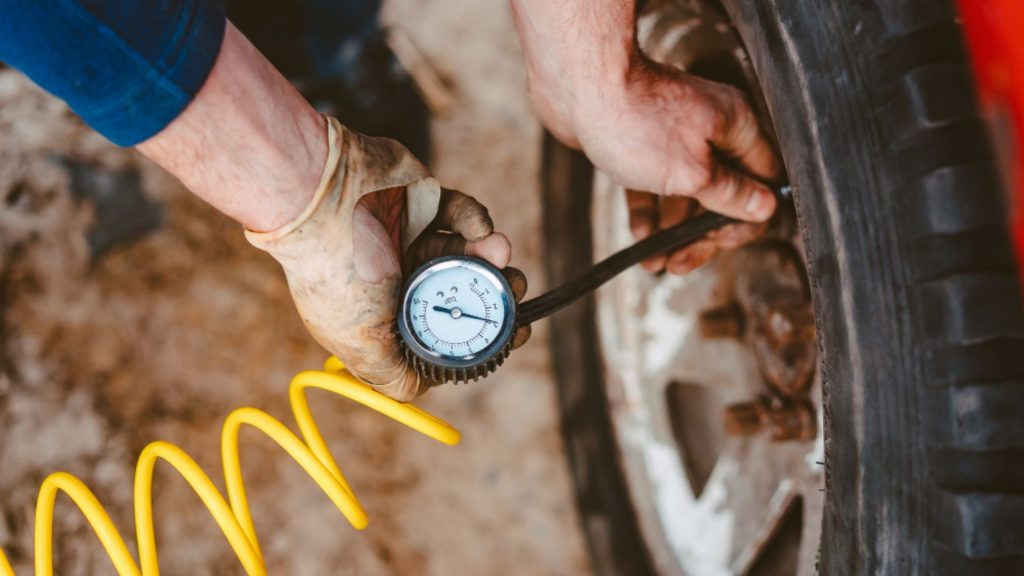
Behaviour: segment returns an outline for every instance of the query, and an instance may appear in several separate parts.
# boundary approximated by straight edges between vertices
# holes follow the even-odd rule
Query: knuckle
[[[710,167],[704,163],[694,163],[676,172],[667,180],[665,188],[665,196],[685,196],[697,199],[706,190],[712,181],[712,175]]]
[[[710,204],[716,204],[722,202],[722,193],[720,188],[712,182],[709,182],[695,191],[691,196],[695,200],[703,206],[707,207]]]
[[[730,173],[723,177],[722,188],[724,196],[730,201],[739,199],[743,196],[744,188],[742,178]]]
[[[701,108],[699,118],[701,125],[706,127],[706,133],[710,135],[720,135],[728,133],[733,119],[735,97],[732,92],[733,88],[728,86],[716,86],[714,90],[708,94],[704,104]]]
[[[470,196],[463,196],[452,209],[452,226],[458,231],[466,235],[471,240],[479,240],[493,232],[493,222],[486,207]]]
[[[482,213],[487,215],[487,209],[478,201],[474,198],[468,195],[459,193],[461,194],[453,200],[453,211],[456,216],[464,218]]]

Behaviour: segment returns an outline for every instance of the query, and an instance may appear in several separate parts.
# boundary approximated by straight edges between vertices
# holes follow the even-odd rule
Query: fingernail
[[[751,194],[745,207],[747,214],[757,220],[763,220],[768,218],[771,213],[771,204],[772,200],[771,193],[764,191],[756,191]]]

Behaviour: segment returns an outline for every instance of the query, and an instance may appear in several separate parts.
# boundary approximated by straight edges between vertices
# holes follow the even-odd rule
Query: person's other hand
[[[335,119],[328,119],[329,156],[320,185],[308,208],[294,221],[274,231],[262,233],[246,232],[250,242],[274,256],[283,265],[293,297],[308,330],[320,344],[340,359],[349,371],[389,396],[402,401],[412,400],[437,383],[424,379],[407,364],[398,346],[395,321],[403,275],[429,259],[448,254],[464,254],[480,257],[503,269],[518,300],[526,293],[526,276],[510,266],[511,246],[506,236],[495,232],[486,208],[470,196],[440,187],[421,164],[400,144],[392,140],[362,136],[341,126]],[[529,326],[517,332],[514,345],[522,345],[529,336]]]
[[[626,188],[631,230],[637,241],[709,209],[751,223],[734,224],[709,234],[707,238],[683,249],[650,259],[643,264],[648,271],[685,274],[711,260],[720,250],[736,248],[758,237],[776,208],[775,194],[765,183],[778,179],[781,166],[773,147],[763,135],[755,115],[738,89],[698,78],[641,58],[629,74],[622,91],[599,89],[600,97],[575,99],[569,106],[551,99],[558,91],[535,87],[532,92],[536,110],[553,134],[565,143],[583,150],[598,169]]]
[[[740,91],[732,87],[704,80],[641,58],[631,69],[621,90],[606,90],[599,98],[579,100],[572,108],[574,138],[596,167],[627,189],[644,191],[667,197],[683,197],[697,200],[705,209],[750,222],[763,222],[771,216],[776,206],[774,193],[765,183],[779,177],[780,166],[774,149],[762,133],[756,117]]]
[[[641,53],[636,37],[637,0],[511,0],[513,16],[527,65],[531,100],[541,121],[563,144],[582,149],[595,166],[623,188],[660,195],[661,200],[630,194],[633,230],[641,236],[695,213],[693,199],[703,208],[749,222],[762,223],[770,218],[776,207],[775,195],[763,182],[775,182],[782,168],[771,143],[763,135],[755,115],[738,89],[704,80],[653,62]],[[717,234],[710,244],[706,243],[647,265],[653,269],[664,265],[680,271],[708,258],[707,254],[755,235],[756,228],[735,229]]]

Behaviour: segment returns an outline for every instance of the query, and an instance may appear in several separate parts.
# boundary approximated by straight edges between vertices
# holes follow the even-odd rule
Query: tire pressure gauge
[[[476,380],[495,371],[509,355],[517,325],[527,326],[554,313],[578,300],[628,268],[655,255],[682,248],[702,239],[709,232],[738,221],[721,214],[706,212],[658,232],[608,257],[577,277],[541,295],[517,305],[508,282],[499,270],[483,260],[465,256],[447,256],[430,261],[414,272],[404,287],[397,316],[399,340],[408,361],[420,374],[435,382]],[[790,197],[793,189],[787,185],[775,190],[780,200]]]
[[[516,303],[509,284],[499,270],[483,260],[462,256],[448,256],[429,261],[410,276],[403,290],[398,318],[400,341],[408,360],[421,375],[438,382],[448,381],[461,382],[475,380],[496,370],[509,355],[516,326]]]

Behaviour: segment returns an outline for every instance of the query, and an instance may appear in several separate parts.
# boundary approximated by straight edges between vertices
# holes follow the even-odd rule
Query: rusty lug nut
[[[765,324],[766,334],[772,342],[778,346],[784,346],[797,341],[809,341],[814,339],[815,333],[813,314],[810,308],[810,304],[801,302],[794,305],[785,305],[774,308],[768,313]]]
[[[796,441],[811,441],[817,436],[817,423],[813,407],[809,402],[800,402],[795,404],[789,404],[770,408],[768,413],[770,438],[773,442]]]
[[[726,434],[735,437],[748,437],[757,435],[767,429],[769,438],[774,442],[797,441],[808,441],[816,438],[817,426],[814,410],[809,402],[770,405],[764,398],[752,401],[738,403],[727,406],[723,414]]]
[[[766,428],[769,423],[767,405],[761,400],[733,404],[726,407],[724,413],[724,422],[727,435],[735,437],[741,437],[754,436]]]
[[[699,326],[702,336],[706,338],[739,338],[743,332],[744,323],[742,311],[737,303],[733,302],[728,305],[707,310],[702,313],[699,320]]]
[[[774,341],[782,343],[788,343],[792,341],[794,328],[793,324],[786,315],[777,310],[772,312],[769,316],[767,325],[769,334],[771,334]]]

